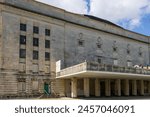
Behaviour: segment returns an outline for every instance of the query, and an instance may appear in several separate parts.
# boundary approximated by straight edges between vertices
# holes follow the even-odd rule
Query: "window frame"
[[[35,50],[33,50],[33,60],[38,60],[39,58],[39,52]]]
[[[24,23],[20,23],[20,31],[27,31],[27,25]]]
[[[39,27],[37,26],[33,26],[33,33],[35,34],[39,34]]]
[[[25,59],[26,57],[26,49],[20,49],[19,52],[19,58]],[[24,54],[23,55],[23,53],[24,53]]]
[[[45,52],[45,61],[50,61],[50,52]],[[48,54],[48,58],[47,56]]]
[[[45,29],[45,36],[50,36],[51,34],[51,33],[50,29]]]
[[[20,35],[20,44],[22,45],[26,45],[26,36],[24,35]]]
[[[35,38],[34,36],[33,41],[33,46],[38,47],[39,47],[39,38]]]

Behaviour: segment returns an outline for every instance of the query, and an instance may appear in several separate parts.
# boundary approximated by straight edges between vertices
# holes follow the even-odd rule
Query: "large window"
[[[39,46],[39,39],[37,38],[33,38],[33,46]]]
[[[45,40],[45,48],[50,48],[50,40]]]
[[[45,60],[48,61],[50,60],[50,53],[49,52],[45,52]]]
[[[33,58],[34,60],[38,60],[38,51],[35,51],[34,49],[33,54]]]
[[[20,23],[20,31],[26,31],[26,24]]]
[[[35,26],[33,28],[33,33],[39,34],[39,27]]]
[[[45,34],[46,36],[50,36],[50,30],[49,29],[45,29]]]
[[[26,42],[26,36],[20,35],[20,44],[24,44],[25,46]]]
[[[26,50],[24,49],[20,49],[20,56],[19,54],[20,58],[26,58]]]

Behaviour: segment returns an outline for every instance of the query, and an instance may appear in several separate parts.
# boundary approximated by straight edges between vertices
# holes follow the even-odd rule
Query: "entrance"
[[[105,81],[100,81],[100,91],[101,89],[100,93],[101,91],[101,96],[105,96]]]
[[[90,79],[90,85],[89,83],[90,86],[90,90],[89,88],[90,92],[90,97],[96,96],[95,95],[95,79]]]
[[[49,95],[50,94],[49,85],[50,84],[44,83],[44,93]]]

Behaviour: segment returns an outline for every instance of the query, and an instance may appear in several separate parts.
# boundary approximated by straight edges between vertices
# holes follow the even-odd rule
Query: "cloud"
[[[123,26],[127,28],[132,29],[141,24],[141,20],[144,15],[148,13],[150,13],[150,0],[91,0],[90,7],[91,5],[91,9],[89,13],[89,14],[102,18],[106,19],[115,23],[122,24],[123,24]]]
[[[150,0],[91,0],[88,2],[86,2],[90,0],[37,0],[37,1],[42,2],[58,7],[66,10],[72,12],[82,14],[88,14],[105,19],[118,24],[128,29],[133,29],[141,25],[141,22],[144,15],[149,14],[150,14]],[[89,8],[90,6],[90,10]]]
[[[85,14],[87,14],[87,11],[88,7],[87,9],[87,4],[86,0],[35,0],[41,2],[42,2],[55,6],[66,10],[74,13]]]

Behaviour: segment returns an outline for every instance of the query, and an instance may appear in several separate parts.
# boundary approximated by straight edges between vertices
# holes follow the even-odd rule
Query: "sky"
[[[150,0],[37,0],[37,1],[52,5],[66,10],[75,13],[82,14],[86,14],[95,16],[112,22],[126,29],[142,34],[149,36],[150,36]]]

